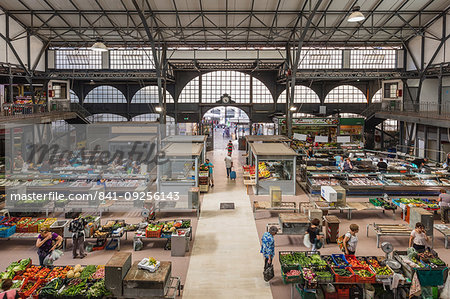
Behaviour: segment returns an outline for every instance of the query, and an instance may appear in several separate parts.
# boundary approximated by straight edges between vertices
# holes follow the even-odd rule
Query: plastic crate
[[[381,206],[382,204],[382,202],[376,198],[370,198],[369,201],[371,203],[375,206]]]
[[[394,272],[390,267],[386,265],[386,267],[387,267],[391,270],[391,274],[387,275],[382,275],[376,274],[378,272],[376,272],[374,267],[371,266],[372,271],[373,271],[376,275],[376,279],[382,279],[391,278],[393,276]]]
[[[350,286],[340,286],[342,287],[338,287],[337,290],[338,298],[349,298],[350,294]]]
[[[358,260],[355,255],[345,255],[345,258],[347,262],[348,262],[350,267],[355,267],[347,261],[349,261],[349,259],[353,259],[357,261],[358,261],[356,268],[357,267],[363,267],[359,262]]]
[[[8,229],[0,231],[0,238],[7,238],[16,233],[16,227],[14,224],[12,227],[11,225]],[[7,226],[0,225],[0,228],[5,227],[9,227]]]
[[[335,282],[338,283],[351,283],[355,282],[355,278],[354,273],[350,267],[344,268],[347,269],[352,275],[348,277],[341,276],[335,273],[333,266],[331,269],[335,276]]]
[[[376,283],[376,276],[374,271],[368,267],[353,267],[352,269],[355,274],[355,282],[358,283],[367,283],[371,284],[372,283]],[[358,275],[356,271],[360,270],[364,270],[363,269],[368,271],[373,275],[370,277],[362,277]]]
[[[334,263],[336,267],[341,268],[345,268],[350,266],[347,261],[344,254],[332,254],[331,256]],[[336,261],[336,257],[339,257],[343,259],[343,261],[347,264],[342,266],[340,266]]]
[[[161,236],[161,228],[156,231],[150,231],[146,229],[146,237],[149,238],[160,238]]]
[[[316,299],[316,295],[317,293],[315,289],[309,289],[303,288],[303,286],[299,284],[296,284],[295,287],[296,289],[299,293],[302,299]]]
[[[282,265],[281,268],[281,273],[284,284],[295,283],[300,283],[304,280],[303,279],[301,271],[301,267],[297,265],[288,266],[284,265]],[[296,270],[300,271],[300,272],[298,276],[286,276],[286,273],[292,270]]]
[[[321,267],[313,267],[313,272],[317,272],[322,271],[329,272],[332,274],[331,277],[322,277],[316,276],[316,279],[319,284],[332,283],[334,282],[334,276],[332,271],[330,267],[328,266],[324,269]]]
[[[96,244],[92,247],[92,251],[97,251],[104,250],[106,246],[107,242],[106,243],[106,239],[98,239]]]
[[[325,291],[325,288],[323,288],[324,299],[339,299],[338,292],[329,293]]]
[[[113,238],[114,239],[111,239],[108,243],[105,248],[107,250],[114,250],[118,247],[118,243],[117,239]]]

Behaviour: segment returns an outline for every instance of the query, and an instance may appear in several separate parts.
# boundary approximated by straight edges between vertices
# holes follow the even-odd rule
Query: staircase
[[[88,120],[88,117],[92,115],[92,114],[81,105],[77,103],[70,103],[70,110],[71,112],[75,112],[77,116],[77,118],[69,120],[67,120],[68,123],[73,124],[88,124],[92,123]]]
[[[366,117],[365,124],[366,131],[369,131],[374,128],[379,124],[383,122],[386,119],[382,118],[376,117],[376,112],[380,112],[382,108],[381,103],[371,103],[365,110],[361,112],[361,116],[362,115]]]

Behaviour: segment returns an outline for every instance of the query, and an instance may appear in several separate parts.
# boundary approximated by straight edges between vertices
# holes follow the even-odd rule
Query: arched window
[[[87,118],[91,123],[104,122],[126,122],[127,120],[128,119],[124,117],[119,115],[113,114],[103,113],[105,114],[95,114],[91,116],[88,116]]]
[[[294,103],[320,103],[320,100],[318,96],[311,88],[301,85],[296,85],[295,88]],[[286,103],[286,90],[285,90],[279,95],[277,103]]]
[[[138,91],[133,97],[131,101],[131,103],[154,103],[159,104],[158,86],[146,86]],[[166,91],[166,103],[174,103],[174,100],[170,93]]]
[[[253,103],[273,103],[274,101],[273,97],[266,85],[258,79],[254,78],[253,79],[252,85],[253,95]]]
[[[103,85],[95,88],[88,93],[84,101],[84,103],[126,103],[126,99],[122,92],[117,89],[117,88],[107,85]]]
[[[325,98],[325,103],[367,103],[367,100],[363,92],[357,88],[353,86],[349,85],[341,85],[331,90]]]
[[[372,99],[372,103],[378,103],[382,101],[382,89],[378,90],[373,96]]]
[[[148,114],[143,114],[136,116],[131,119],[131,121],[142,122],[153,122],[158,120],[160,116],[159,114],[154,113],[150,113]],[[167,115],[166,118],[166,123],[169,124],[173,124],[175,123],[175,119],[172,117]]]
[[[231,96],[232,101],[239,103],[250,103],[250,76],[241,72],[233,71],[215,71],[202,75],[202,103],[216,103],[221,97],[225,93]]]
[[[393,119],[386,119],[388,120],[384,120],[383,123],[378,125],[377,124],[377,128],[381,130],[382,128],[382,124],[383,124],[384,131],[393,132],[398,132],[399,128],[398,121]]]
[[[197,78],[192,79],[183,89],[178,99],[179,104],[180,103],[198,103],[199,101],[199,77],[195,77]]]
[[[70,90],[69,94],[70,100],[70,102],[75,103],[79,103],[79,101],[80,103],[79,98],[73,90]]]

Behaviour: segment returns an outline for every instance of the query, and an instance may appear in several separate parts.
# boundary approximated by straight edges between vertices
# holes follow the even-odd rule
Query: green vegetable
[[[441,259],[437,258],[431,258],[429,261],[429,262],[434,264],[438,266],[444,266],[445,264]]]
[[[352,274],[349,270],[345,269],[341,269],[335,268],[334,271],[337,275],[341,276],[348,277],[352,276]]]
[[[95,265],[89,265],[85,267],[80,276],[80,278],[81,280],[88,279],[95,273],[97,269]]]
[[[40,296],[44,296],[42,297],[56,295],[63,285],[63,283],[61,279],[60,278],[56,278],[51,281],[41,289],[40,294]]]
[[[327,266],[327,262],[320,257],[320,255],[316,254],[315,254],[310,257],[311,261],[311,264],[315,266]]]
[[[102,297],[109,296],[111,293],[106,288],[104,279],[101,279],[89,288],[85,295],[88,298]]]
[[[68,284],[67,288],[62,291],[61,294],[63,296],[79,296],[83,294],[86,290],[86,280],[82,280],[78,278],[74,279],[72,279]]]
[[[299,265],[303,267],[309,266],[311,263],[311,258],[307,257],[304,252],[292,252],[294,253],[284,254],[280,255],[280,263],[286,265]]]

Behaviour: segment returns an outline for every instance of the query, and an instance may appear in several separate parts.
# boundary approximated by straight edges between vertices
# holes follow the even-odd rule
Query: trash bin
[[[337,239],[339,238],[339,227],[340,221],[336,216],[332,216],[330,215],[328,216],[324,216],[325,225],[326,233],[326,242],[329,243],[337,243]]]

